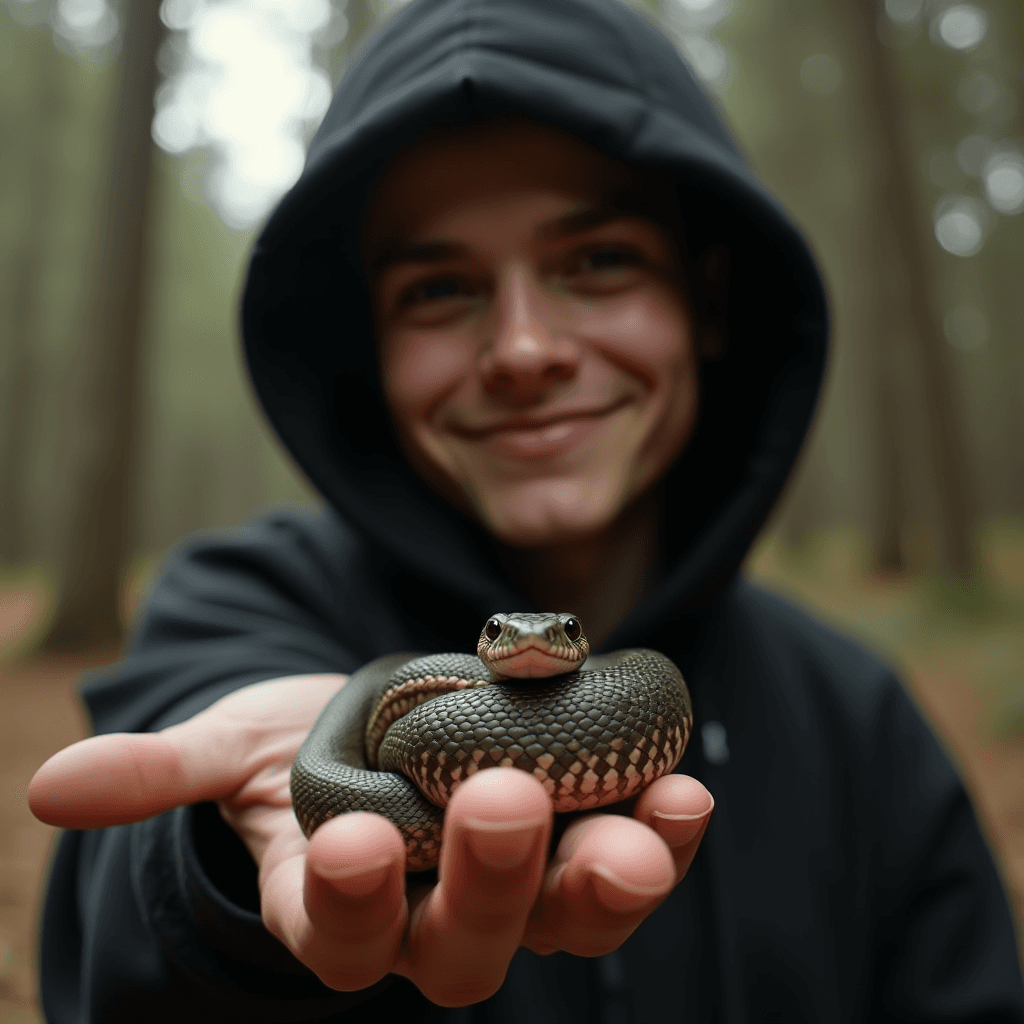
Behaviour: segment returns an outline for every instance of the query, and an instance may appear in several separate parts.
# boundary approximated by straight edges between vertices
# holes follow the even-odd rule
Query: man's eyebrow
[[[388,267],[403,263],[435,263],[465,255],[468,248],[458,243],[430,239],[424,240],[395,241],[387,245],[373,261],[373,270],[376,275]],[[627,219],[638,215],[625,208],[610,205],[589,206],[574,210],[540,226],[537,233],[544,237],[562,238],[580,234],[620,219]]]
[[[376,274],[389,267],[401,263],[428,263],[439,262],[465,254],[466,248],[458,243],[432,240],[413,240],[395,242],[386,246],[373,261],[373,269]]]
[[[630,218],[636,216],[628,210],[618,206],[604,205],[590,206],[575,210],[541,226],[539,234],[549,237],[568,237],[591,230],[617,220]]]

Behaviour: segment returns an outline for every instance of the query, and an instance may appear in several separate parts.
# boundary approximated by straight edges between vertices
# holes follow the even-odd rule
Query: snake
[[[475,653],[396,654],[378,658],[352,674],[319,715],[293,762],[290,783],[294,812],[307,838],[328,819],[356,810],[381,814],[397,826],[405,843],[407,871],[423,871],[437,866],[442,841],[444,810],[457,786],[479,770],[510,765],[538,777],[558,813],[586,811],[627,800],[678,765],[690,737],[694,717],[689,692],[678,667],[665,654],[637,647],[593,657],[578,616],[564,613],[496,613],[485,620]]]

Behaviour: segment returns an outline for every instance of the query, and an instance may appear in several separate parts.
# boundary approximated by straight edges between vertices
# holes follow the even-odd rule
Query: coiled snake
[[[645,649],[628,649],[589,659],[589,645],[577,618],[569,613],[495,614],[484,623],[476,654],[396,655],[380,658],[357,671],[326,706],[299,751],[290,776],[295,813],[307,837],[332,816],[358,809],[383,814],[398,827],[406,843],[408,871],[424,870],[437,865],[444,809],[458,783],[478,770],[506,764],[539,777],[558,811],[587,810],[625,800],[677,766],[693,729],[690,697],[678,668],[664,655]]]

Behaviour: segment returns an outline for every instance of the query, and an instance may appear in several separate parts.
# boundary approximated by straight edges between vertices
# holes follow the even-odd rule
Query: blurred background
[[[239,355],[236,309],[248,251],[266,214],[300,173],[306,146],[360,40],[404,5],[393,0],[0,0],[0,695],[0,1021],[37,1021],[32,960],[36,897],[50,834],[24,807],[24,784],[44,757],[86,732],[73,690],[81,670],[111,660],[162,555],[183,533],[235,523],[273,503],[316,503],[255,408]],[[826,394],[798,473],[749,562],[750,571],[891,658],[962,768],[1016,899],[1024,900],[1024,175],[1024,7],[1019,0],[636,0],[679,46],[732,124],[740,147],[811,239],[830,287],[835,339]]]

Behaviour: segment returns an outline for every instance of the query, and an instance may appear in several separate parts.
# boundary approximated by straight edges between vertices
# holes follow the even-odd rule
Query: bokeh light
[[[119,17],[105,0],[56,0],[50,11],[50,20],[55,40],[62,48],[80,56],[103,52],[117,39],[119,28]]]
[[[715,28],[731,14],[733,9],[733,0],[666,0],[663,9],[663,26],[670,34],[698,77],[710,86],[718,90],[724,89],[730,78],[732,67],[728,50],[711,35]]]
[[[958,4],[943,10],[932,22],[933,36],[950,48],[962,51],[969,51],[979,46],[986,36],[989,28],[989,17],[984,9],[974,4]]]
[[[720,0],[676,0],[680,6],[691,12],[698,13],[708,11],[718,4]]]
[[[954,255],[965,258],[975,255],[982,247],[989,220],[987,208],[978,198],[966,195],[951,195],[943,198],[936,206],[934,213],[934,234],[942,248]]]
[[[698,76],[704,81],[713,85],[723,82],[729,70],[728,54],[723,46],[715,40],[695,33],[686,33],[679,38],[678,42],[686,58]]]
[[[1016,215],[1024,211],[1024,154],[1014,149],[1007,149],[994,153],[987,161],[982,172],[982,177],[988,202],[995,210],[1005,215]]]
[[[301,173],[309,129],[323,117],[332,96],[328,74],[313,62],[313,37],[332,20],[332,8],[325,0],[164,0],[160,15],[169,28],[186,33],[187,46],[182,64],[158,90],[152,137],[164,151],[178,155],[200,147],[211,147],[216,159],[206,181],[207,194],[225,223],[237,229],[251,228],[261,220]]]
[[[896,23],[908,27],[917,24],[922,14],[923,0],[885,0],[884,8],[887,16]]]
[[[717,26],[731,14],[733,9],[733,0],[668,0],[664,5],[663,13],[667,16],[675,16],[683,21],[692,29],[710,30]]]

